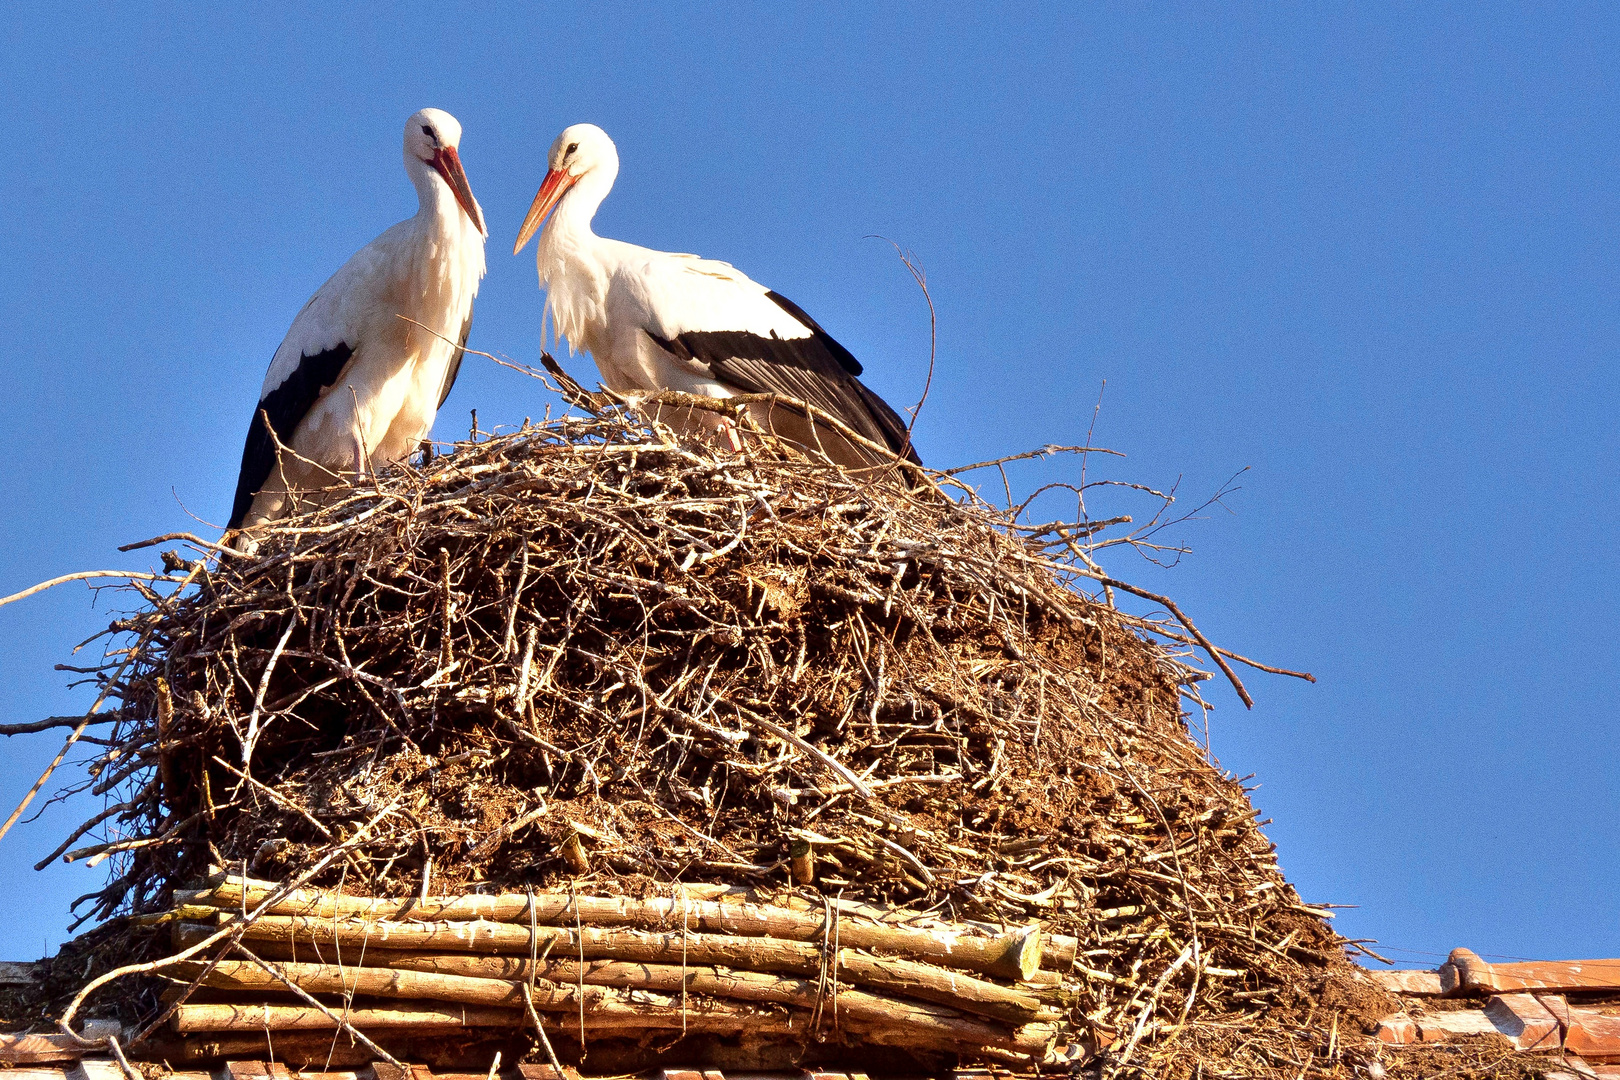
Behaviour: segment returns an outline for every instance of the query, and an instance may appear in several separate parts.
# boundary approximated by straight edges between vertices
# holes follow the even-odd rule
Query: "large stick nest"
[[[272,528],[251,559],[212,549],[196,563],[166,553],[166,564],[194,583],[118,622],[136,651],[111,654],[102,677],[122,704],[90,783],[118,803],[86,855],[111,857],[110,885],[87,898],[89,919],[157,912],[213,866],[279,880],[295,877],[385,809],[381,823],[311,883],[374,896],[510,888],[650,893],[675,881],[790,888],[793,856],[811,855],[816,879],[797,888],[1001,926],[1035,921],[1081,940],[1066,1012],[1076,1041],[1105,1048],[1102,1064],[1189,1075],[1200,1055],[1234,1053],[1225,1068],[1255,1074],[1295,1070],[1244,1046],[1279,1038],[1290,1062],[1321,1052],[1329,1012],[1346,1035],[1380,1010],[1359,997],[1341,941],[1283,878],[1240,782],[1223,772],[1191,737],[1181,705],[1202,675],[1184,648],[1191,626],[1155,623],[1119,612],[1096,588],[1097,521],[1026,527],[933,472],[858,477],[795,457],[719,453],[612,410],[552,420],[385,473],[376,486]],[[108,938],[111,964],[159,947],[122,934]],[[121,1002],[127,1013],[152,1015],[150,996]]]

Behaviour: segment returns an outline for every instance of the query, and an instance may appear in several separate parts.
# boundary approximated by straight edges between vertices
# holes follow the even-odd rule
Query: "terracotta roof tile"
[[[1375,1038],[1380,1042],[1391,1045],[1404,1045],[1418,1042],[1418,1033],[1416,1022],[1404,1012],[1393,1014],[1383,1019],[1375,1032]]]
[[[1562,1040],[1560,1023],[1553,1014],[1531,994],[1509,994],[1493,997],[1484,1009],[1485,1015],[1491,1019],[1497,1030],[1520,1050],[1551,1050],[1559,1047]]]
[[[1567,1052],[1579,1054],[1585,1059],[1620,1062],[1620,1017],[1608,1016],[1591,1010],[1570,1009],[1571,1022],[1564,1036],[1564,1047]]]
[[[1587,1080],[1620,1080],[1620,1015],[1609,1015],[1597,1008],[1573,1006],[1561,992],[1522,993],[1527,984],[1539,990],[1544,982],[1590,994],[1614,990],[1610,969],[1620,967],[1617,961],[1575,961],[1563,963],[1486,964],[1470,951],[1458,949],[1440,974],[1450,993],[1477,993],[1489,986],[1517,987],[1521,992],[1495,993],[1483,1007],[1414,1015],[1403,1012],[1386,1017],[1374,1035],[1379,1042],[1394,1046],[1447,1041],[1482,1034],[1499,1035],[1520,1051],[1559,1054],[1569,1069],[1546,1073],[1548,1080],[1583,1078]],[[1389,989],[1427,985],[1407,972],[1388,972],[1372,980]]]
[[[1467,948],[1453,949],[1446,964],[1438,970],[1443,993],[1449,995],[1484,994],[1528,990],[1587,991],[1620,990],[1620,959],[1518,962],[1492,965]]]
[[[85,1051],[77,1041],[64,1034],[0,1035],[0,1064],[12,1065],[75,1061],[85,1056]],[[85,1023],[82,1032],[88,1038],[97,1039],[119,1034],[119,1026],[116,1022],[92,1021]],[[10,1080],[16,1074],[8,1072],[6,1076]]]
[[[1369,978],[1381,988],[1394,993],[1427,996],[1439,996],[1442,992],[1441,979],[1438,971],[1423,970],[1368,971]]]

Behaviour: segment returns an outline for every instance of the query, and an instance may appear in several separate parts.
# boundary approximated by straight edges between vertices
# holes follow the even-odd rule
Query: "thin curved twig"
[[[4,606],[31,596],[61,584],[79,580],[107,578],[168,583],[180,583],[183,579],[168,576],[142,572],[107,570],[84,571],[63,575],[40,583],[0,599],[0,606]]]

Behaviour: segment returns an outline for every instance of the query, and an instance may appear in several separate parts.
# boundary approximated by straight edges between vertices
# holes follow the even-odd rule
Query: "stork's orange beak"
[[[514,245],[513,254],[518,254],[541,225],[563,196],[579,178],[563,170],[551,169],[547,174],[527,214]]]
[[[456,147],[443,147],[436,152],[430,162],[450,187],[462,209],[482,235],[487,236],[487,231],[479,206],[472,194]]]

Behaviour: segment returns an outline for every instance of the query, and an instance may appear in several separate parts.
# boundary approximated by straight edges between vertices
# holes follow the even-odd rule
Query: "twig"
[[[1072,572],[1098,581],[1103,584],[1159,604],[1167,609],[1205,651],[1227,677],[1246,707],[1253,709],[1253,700],[1236,674],[1226,662],[1222,653],[1205,637],[1172,600],[1165,596],[1148,591],[1110,577],[1074,567]]]
[[[744,718],[756,726],[810,755],[844,781],[854,791],[870,802],[876,797],[865,781],[841,762],[795,733],[759,714],[727,701]]]
[[[1312,673],[1271,666],[1251,659],[1226,649],[1217,647],[1214,651],[1221,655],[1245,665],[1268,673],[1292,677],[1313,683],[1318,681]],[[1169,639],[1184,644],[1203,643],[1191,638],[1166,630],[1160,625],[1149,620],[1120,613],[1122,620]]]
[[[307,1004],[317,1009],[336,1024],[341,1031],[345,1032],[395,1068],[405,1070],[404,1065],[351,1024],[342,1016],[336,1013],[302,988],[298,983],[236,941],[233,945],[234,949],[274,978]]]
[[[551,1044],[533,1004],[533,996],[530,984],[526,982],[520,984],[529,1021],[534,1027],[548,1060],[552,1067],[558,1080],[566,1080],[566,1076]]]
[[[1019,453],[942,470],[942,475],[953,476],[980,469],[999,466],[1017,461],[1042,459],[1058,454],[1074,454],[1082,456],[1093,453],[1105,454],[1123,458],[1123,453],[1102,447],[1054,445],[1049,444],[1036,450]]]
[[[77,727],[85,721],[85,716],[55,716],[32,722],[7,725],[0,725],[0,735],[9,736],[33,733],[46,730],[67,727]],[[119,718],[114,715],[99,715],[90,720],[91,724],[113,723]]]
[[[137,646],[128,653],[112,677],[107,681],[79,724],[73,728],[61,749],[0,828],[0,839],[3,839],[72,748],[92,722],[95,714],[115,688],[119,686],[119,681],[134,662],[154,630],[154,626],[149,626],[143,633]],[[203,568],[203,564],[199,562],[180,583],[182,589],[193,581]]]
[[[245,771],[237,768],[218,756],[214,754],[210,759],[215,763],[251,785],[278,805],[301,816],[329,841],[335,838],[327,827],[306,810],[258,780]]]
[[[106,578],[117,578],[126,580],[171,583],[189,583],[190,578],[182,579],[166,575],[129,571],[101,570],[78,572],[64,575],[45,581],[0,599],[0,606],[4,606],[49,589],[57,585],[73,581]]]
[[[141,541],[120,546],[116,550],[123,553],[173,541],[181,541],[229,557],[249,559],[254,557],[230,547],[206,540],[188,532],[168,533]]]
[[[917,404],[910,409],[910,419],[907,424],[905,440],[897,455],[904,458],[912,446],[912,433],[921,409],[929,396],[937,358],[937,315],[922,267],[909,252],[903,251],[895,241],[877,234],[871,234],[876,238],[883,239],[891,245],[921,291],[927,305],[930,321],[930,354],[925,383]]]
[[[239,922],[227,925],[196,944],[167,957],[154,961],[123,966],[96,977],[79,990],[67,1007],[58,1023],[59,1027],[71,1032],[71,1021],[86,999],[99,988],[119,978],[160,970],[183,961],[222,941],[229,940],[234,946],[250,923],[282,897],[307,883],[338,858],[364,841],[372,829],[395,810],[400,800],[396,798],[378,814],[361,825],[349,839],[331,849],[306,870],[274,890],[248,915]],[[134,1041],[142,1042],[184,1002],[186,994],[177,997],[160,1016],[148,1025]]]

